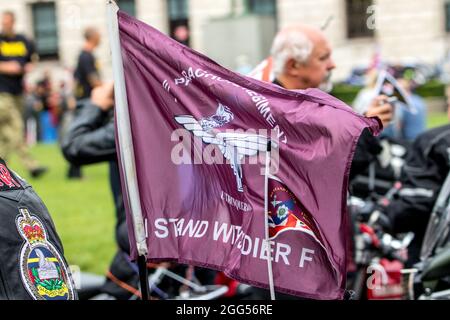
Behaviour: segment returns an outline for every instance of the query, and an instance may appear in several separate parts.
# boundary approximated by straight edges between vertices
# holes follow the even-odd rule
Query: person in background
[[[406,142],[411,142],[421,133],[426,130],[426,105],[421,97],[414,93],[413,69],[397,67],[391,68],[390,72],[396,79],[407,95],[411,104],[409,107],[404,103],[399,101],[395,103],[395,110],[393,120],[383,130],[380,136],[391,138]],[[368,104],[377,94],[375,90],[378,74],[378,70],[372,69],[366,74],[366,86],[360,90],[352,104],[355,111],[362,114],[366,112]]]
[[[70,123],[72,122],[75,114],[76,105],[76,101],[73,95],[69,89],[65,81],[60,81],[59,86],[59,105],[60,109],[59,116],[59,120],[58,118],[60,124],[58,128],[59,129],[58,134],[60,144],[61,143]]]
[[[58,121],[57,116],[59,108],[57,98],[57,93],[53,89],[52,79],[51,78],[50,73],[47,69],[43,74],[43,76],[37,83],[37,95],[40,100],[42,109],[41,107],[39,114],[40,132],[39,140],[44,143],[54,143],[57,139],[57,131]]]
[[[184,24],[183,24],[176,26],[173,31],[172,38],[179,42],[180,43],[186,46],[190,46],[189,45],[190,34],[188,26]]]
[[[83,47],[79,55],[76,68],[74,73],[75,87],[74,95],[77,102],[89,98],[93,89],[101,85],[100,75],[97,61],[93,53],[95,49],[99,46],[101,39],[99,31],[93,27],[89,27],[84,32],[84,42]],[[82,177],[81,167],[70,162],[67,176],[70,179],[81,179]]]
[[[25,143],[25,138],[23,112],[24,107],[23,102],[23,80],[24,76],[32,67],[32,59],[35,54],[34,47],[31,41],[24,36],[16,33],[14,28],[15,22],[15,14],[9,10],[2,13],[2,28],[0,36],[0,156],[4,159],[8,159],[12,153],[17,153],[24,166],[28,169],[32,177],[37,178],[47,171],[46,167],[40,166],[38,162],[32,157]]]
[[[404,70],[397,70],[396,77],[399,83],[409,96],[412,107],[415,111],[411,111],[403,102],[399,102],[400,108],[398,108],[400,115],[400,126],[398,129],[400,138],[409,141],[413,141],[422,133],[427,130],[426,129],[427,108],[425,102],[414,90],[417,85],[414,81],[414,71],[411,67]]]
[[[101,41],[101,37],[99,32],[96,28],[89,27],[84,32],[84,42],[83,47],[78,57],[77,65],[74,72],[75,86],[75,98],[78,100],[89,98],[91,94],[92,89],[102,84],[97,61],[93,53],[94,51],[99,45]]]
[[[398,191],[398,195],[383,211],[388,219],[387,225],[391,232],[396,233],[414,232],[415,237],[408,248],[408,257],[407,266],[410,267],[415,263],[419,261],[420,251],[428,222],[439,193],[450,170],[450,124],[448,124],[428,130],[420,134],[413,143],[402,172],[401,179],[402,188]],[[450,86],[447,90],[447,106],[448,116],[450,120]]]
[[[25,88],[24,111],[24,117],[26,137],[26,143],[29,145],[33,145],[37,143],[40,133],[39,112],[42,108],[41,103],[37,97],[36,92],[36,86],[28,85]]]

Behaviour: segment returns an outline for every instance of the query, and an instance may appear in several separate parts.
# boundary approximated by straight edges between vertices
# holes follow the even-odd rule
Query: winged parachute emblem
[[[234,116],[228,107],[220,103],[219,104],[215,114],[211,116],[202,118],[199,121],[190,115],[185,115],[175,116],[175,120],[186,129],[192,132],[194,136],[200,137],[205,144],[216,144],[223,155],[229,162],[235,176],[236,176],[237,189],[240,193],[244,191],[242,181],[243,176],[241,164],[241,160],[246,156],[250,157],[256,155],[260,151],[264,152],[267,151],[268,138],[262,135],[232,132],[214,132],[214,128],[219,128],[233,120]]]

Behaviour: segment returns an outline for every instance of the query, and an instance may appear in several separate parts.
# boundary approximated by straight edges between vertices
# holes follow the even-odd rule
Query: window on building
[[[247,0],[247,10],[251,13],[253,13],[263,15],[276,16],[276,1],[274,0]]]
[[[445,27],[447,32],[450,32],[450,1],[446,1],[445,6]]]
[[[132,16],[136,16],[135,0],[117,0],[116,2],[120,9],[125,12]]]
[[[36,50],[41,58],[58,58],[58,39],[57,24],[55,10],[55,2],[46,2],[44,3],[36,3],[32,4],[32,12],[34,35]]]
[[[189,30],[188,0],[168,0],[167,3],[168,14],[169,24],[169,32],[170,36],[179,42],[189,46],[190,39]]]
[[[370,16],[374,14],[372,10],[368,10],[371,5],[372,7],[373,1],[371,0],[346,0],[347,27],[347,34],[349,38],[370,37],[374,37],[374,28],[369,22],[373,21],[373,17]]]

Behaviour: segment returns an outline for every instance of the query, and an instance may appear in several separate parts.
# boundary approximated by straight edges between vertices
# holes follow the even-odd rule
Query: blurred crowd
[[[42,78],[33,85],[27,86],[24,91],[24,115],[26,138],[27,144],[33,144],[38,142],[47,143],[51,143],[56,142],[61,133],[60,131],[64,126],[64,121],[76,107],[76,102],[71,89],[66,81],[61,81],[57,84],[54,84],[49,71],[45,71]]]
[[[47,171],[47,167],[41,166],[32,156],[27,146],[37,143],[54,143],[60,140],[76,112],[78,102],[89,97],[93,88],[101,84],[97,61],[92,53],[100,42],[100,33],[94,28],[87,28],[84,33],[85,42],[79,53],[75,69],[66,80],[53,81],[51,69],[47,69],[32,83],[25,81],[25,77],[34,70],[38,60],[33,41],[15,31],[15,16],[13,12],[5,11],[2,15],[2,28],[0,41],[0,107],[4,112],[0,134],[1,143],[0,155],[7,160],[12,153],[19,153],[19,159],[30,172],[33,177],[38,177]],[[70,178],[82,178],[81,168],[71,165],[66,176]]]

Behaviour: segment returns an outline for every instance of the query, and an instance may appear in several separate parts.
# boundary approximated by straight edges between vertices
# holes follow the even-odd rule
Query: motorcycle
[[[223,283],[216,283],[210,284],[209,281],[205,282],[200,280],[198,274],[198,269],[192,266],[181,265],[173,263],[164,262],[156,264],[147,264],[149,274],[148,277],[150,299],[163,300],[213,300],[225,297],[230,295],[229,290],[229,286]],[[80,272],[75,278],[78,294],[80,300],[110,300],[115,298],[107,294],[102,293],[101,289],[105,282],[105,277],[88,273]],[[233,296],[240,294],[244,288],[237,285],[232,289]],[[131,295],[130,300],[136,300],[140,298],[139,293]],[[135,271],[138,272],[136,267]]]
[[[404,296],[404,289],[402,285],[402,277],[401,272],[407,259],[407,249],[414,236],[412,233],[407,233],[398,237],[394,237],[384,230],[387,223],[382,213],[376,209],[375,203],[371,200],[365,200],[355,197],[349,197],[348,206],[352,219],[354,228],[353,233],[353,268],[349,267],[348,282],[347,290],[353,293],[351,299],[362,300],[360,299],[375,300],[400,299]],[[382,197],[378,201],[378,203],[386,202],[387,197]],[[388,192],[388,196],[393,194]]]
[[[405,299],[434,300],[450,300],[450,173],[449,173],[439,194],[432,212],[426,231],[421,251],[421,261],[412,268],[408,269],[402,270],[404,287],[406,292]]]
[[[351,182],[349,186],[350,193],[354,196],[364,199],[372,198],[372,199],[381,197],[391,190],[395,183],[400,180],[403,166],[404,166],[409,146],[408,143],[390,138],[383,138],[380,142],[382,150],[375,160],[370,163],[366,171],[356,176]]]

